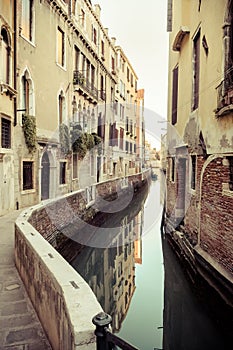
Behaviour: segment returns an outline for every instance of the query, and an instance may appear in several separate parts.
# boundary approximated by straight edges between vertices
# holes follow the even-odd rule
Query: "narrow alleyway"
[[[28,297],[23,284],[19,276],[14,263],[14,222],[20,212],[18,211],[14,211],[9,214],[0,217],[0,235],[1,239],[0,250],[0,350],[50,350],[51,348],[41,325]]]

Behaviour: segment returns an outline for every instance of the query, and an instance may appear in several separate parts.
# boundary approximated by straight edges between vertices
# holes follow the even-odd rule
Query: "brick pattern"
[[[196,187],[195,192],[191,193],[190,194],[189,202],[188,206],[186,210],[184,221],[184,232],[189,240],[193,245],[197,244],[198,238],[199,215],[199,211],[200,191],[200,185],[201,173],[203,166],[205,162],[205,158],[202,156],[197,156],[196,180]]]
[[[218,157],[209,163],[205,170],[202,183],[201,205],[200,224],[200,247],[204,250],[221,265],[227,270],[232,273],[233,271],[233,233],[232,229],[233,215],[233,196],[227,196],[222,189],[222,183],[229,183],[229,166],[223,164],[223,157]]]
[[[89,217],[88,213],[91,211],[90,219],[96,212],[91,208],[88,210],[86,209],[87,201],[85,190],[82,190],[53,202],[44,207],[33,211],[33,212],[29,219],[29,223],[48,241],[52,244],[56,241],[57,232],[73,222],[77,219],[77,216],[87,222]],[[98,195],[105,199],[113,198],[117,196],[117,193],[120,179],[117,179],[97,184],[96,189]],[[128,177],[129,184],[130,182],[134,188],[139,187],[143,184],[142,174],[136,174]]]

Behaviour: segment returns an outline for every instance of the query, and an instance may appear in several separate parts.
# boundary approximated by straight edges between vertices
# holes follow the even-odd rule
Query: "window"
[[[23,161],[23,190],[28,190],[33,189],[33,162],[31,161]]]
[[[133,74],[131,72],[131,80],[130,78],[131,82],[131,87],[133,87]]]
[[[196,186],[196,155],[191,155],[191,189],[195,190]]]
[[[66,162],[60,162],[60,176],[59,181],[60,185],[63,184],[67,183],[66,182]]]
[[[103,39],[101,42],[101,52],[102,56],[104,56],[105,50],[104,43]]]
[[[172,125],[176,124],[177,122],[177,115],[178,97],[178,65],[177,67],[173,69],[172,76],[173,76],[172,79],[173,79],[172,86]]]
[[[175,180],[175,157],[172,157],[171,160],[171,174],[170,172],[171,176],[171,181],[174,182]]]
[[[130,151],[129,150],[129,142],[127,141],[126,140],[125,147],[126,152]]]
[[[74,66],[75,70],[77,71],[79,70],[80,54],[80,49],[79,51],[78,47],[75,46],[75,56],[74,61],[75,59]]]
[[[193,94],[192,111],[193,111],[198,108],[199,102],[199,84],[200,64],[200,30],[199,30],[193,41]]]
[[[22,29],[22,35],[27,39],[31,41],[32,41],[32,29],[33,11],[33,0],[22,0],[22,21],[21,25]]]
[[[130,74],[129,67],[127,67],[127,79],[128,83],[130,79]]]
[[[113,56],[111,61],[112,67],[112,72],[115,72],[115,60]]]
[[[93,27],[93,33],[92,31],[93,36],[92,39],[95,45],[96,43],[97,45],[97,33],[96,28]]]
[[[57,63],[63,67],[64,67],[65,63],[65,38],[64,33],[58,26],[57,37]]]
[[[1,61],[2,61],[1,68],[1,72],[0,81],[1,79],[4,83],[9,84],[10,80],[10,45],[8,37],[8,33],[3,27],[1,31],[2,42]]]
[[[10,120],[3,118],[1,120],[1,147],[4,148],[11,148],[11,124]]]
[[[120,142],[119,146],[121,150],[123,150],[123,146],[124,136],[124,129],[120,127]]]
[[[121,62],[121,68],[123,73],[124,73],[125,63],[125,61],[122,57]]]
[[[22,78],[23,90],[23,109],[25,109],[25,113],[28,114],[29,114],[29,99],[30,85],[29,81],[26,77],[26,76],[25,74]]]
[[[229,190],[232,191],[233,191],[233,156],[229,157],[227,157],[227,158],[229,162]]]
[[[85,24],[85,13],[83,9],[81,9],[81,15],[80,16],[81,24],[84,28]]]
[[[78,155],[79,154],[75,153],[73,155],[73,179],[79,178],[78,177]]]

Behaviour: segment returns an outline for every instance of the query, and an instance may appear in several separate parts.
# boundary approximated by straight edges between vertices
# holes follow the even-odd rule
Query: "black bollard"
[[[112,320],[111,316],[104,312],[100,312],[100,313],[93,317],[92,321],[93,323],[96,327],[95,333],[96,337],[96,350],[109,350],[109,348],[106,336],[106,332],[109,328],[109,326]]]

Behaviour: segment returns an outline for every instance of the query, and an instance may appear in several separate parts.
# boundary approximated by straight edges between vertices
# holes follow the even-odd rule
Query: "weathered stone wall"
[[[62,227],[71,223],[77,216],[86,215],[88,202],[85,189],[65,196],[59,199],[46,201],[44,204],[40,204],[25,211],[20,215],[16,222],[15,233],[15,262],[28,294],[39,317],[53,349],[58,350],[71,350],[75,349],[80,350],[93,350],[96,348],[94,331],[94,326],[92,323],[92,317],[102,310],[95,296],[88,285],[81,277],[61,256],[48,241],[52,242],[56,239],[56,235]],[[114,195],[114,190],[118,189],[120,179],[116,179],[104,183],[96,184],[98,194],[105,198]],[[134,187],[135,192],[147,179],[148,173],[132,175],[127,179]]]

